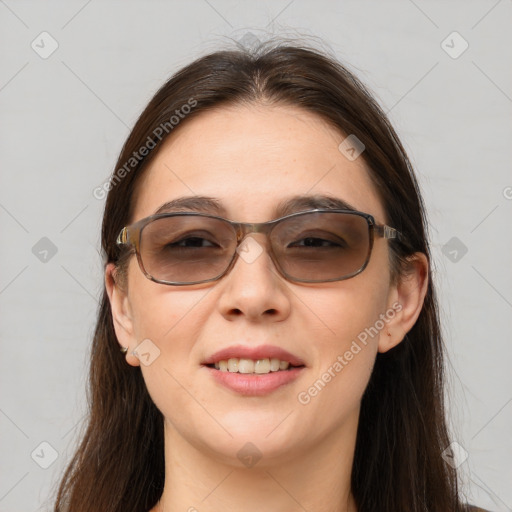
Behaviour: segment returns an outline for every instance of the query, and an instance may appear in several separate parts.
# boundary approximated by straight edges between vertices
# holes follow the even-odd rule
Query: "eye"
[[[348,244],[342,235],[328,232],[324,230],[302,233],[301,233],[293,237],[295,240],[286,245],[287,248],[309,248],[334,249],[347,248]]]
[[[221,249],[223,245],[222,241],[214,234],[206,230],[194,230],[192,231],[184,231],[177,233],[153,233],[151,238],[147,239],[149,243],[147,248],[151,247],[153,250],[168,251],[172,252],[192,250],[192,251]]]
[[[299,246],[306,247],[340,247],[341,245],[340,243],[316,237],[308,237],[292,243],[287,246],[290,247],[301,247]]]
[[[190,236],[174,242],[172,242],[167,244],[166,247],[200,247],[198,248],[205,247],[214,247],[219,245],[206,239],[196,236]]]

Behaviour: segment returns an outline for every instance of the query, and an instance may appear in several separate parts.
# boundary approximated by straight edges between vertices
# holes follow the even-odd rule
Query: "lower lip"
[[[239,394],[247,396],[260,396],[268,394],[276,390],[281,387],[290,383],[297,379],[304,367],[300,367],[285,371],[271,372],[267,374],[243,374],[235,372],[222,371],[209,367],[205,366],[212,376],[218,382],[224,386]]]

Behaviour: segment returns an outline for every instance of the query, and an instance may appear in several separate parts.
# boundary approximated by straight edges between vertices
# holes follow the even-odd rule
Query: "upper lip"
[[[262,345],[254,347],[250,347],[242,345],[233,345],[218,351],[208,357],[203,363],[204,365],[208,365],[216,363],[222,360],[227,360],[231,358],[240,358],[256,360],[277,358],[282,361],[287,361],[293,366],[304,366],[304,361],[297,356],[279,347],[270,345]]]

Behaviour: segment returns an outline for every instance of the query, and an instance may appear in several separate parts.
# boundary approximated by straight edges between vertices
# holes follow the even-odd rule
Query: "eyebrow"
[[[358,211],[357,209],[344,200],[336,197],[325,195],[297,195],[279,202],[274,211],[274,218],[282,217],[297,212],[314,209],[324,209]],[[164,213],[187,211],[192,211],[212,214],[226,218],[227,210],[218,199],[206,196],[185,196],[174,199],[163,204],[154,212],[154,215]]]

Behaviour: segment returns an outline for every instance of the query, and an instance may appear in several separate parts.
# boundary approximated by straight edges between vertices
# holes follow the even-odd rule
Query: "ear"
[[[132,314],[128,297],[127,291],[116,282],[116,266],[112,263],[108,263],[105,268],[105,284],[110,303],[112,314],[114,327],[117,339],[120,345],[120,349],[127,348],[126,357],[127,363],[133,366],[140,366],[139,358],[131,354],[137,344],[134,334]]]
[[[398,282],[391,287],[388,299],[388,311],[393,310],[395,313],[392,318],[390,314],[386,327],[380,333],[378,347],[378,351],[382,353],[386,352],[400,343],[404,338],[407,333],[414,325],[423,307],[425,297],[428,287],[429,264],[426,255],[420,252],[418,252],[409,257],[408,269],[404,275],[399,277]]]

